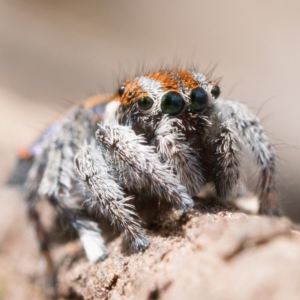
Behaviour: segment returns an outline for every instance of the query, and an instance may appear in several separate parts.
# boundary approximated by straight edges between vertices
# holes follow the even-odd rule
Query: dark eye
[[[179,93],[173,92],[168,92],[170,93],[166,93],[162,98],[161,103],[161,108],[162,112],[171,115],[175,115],[181,112],[183,108],[185,103],[183,98]]]
[[[138,107],[142,110],[147,110],[151,108],[154,102],[152,98],[148,97],[143,97],[138,100]]]
[[[123,85],[121,85],[118,90],[118,93],[120,97],[122,96],[125,90],[125,86]]]
[[[216,99],[219,97],[220,93],[220,88],[218,86],[214,86],[211,90],[211,95]]]
[[[193,90],[192,89],[191,96],[191,110],[195,112],[202,112],[207,107],[208,101],[208,96],[206,92],[203,88],[200,87]]]

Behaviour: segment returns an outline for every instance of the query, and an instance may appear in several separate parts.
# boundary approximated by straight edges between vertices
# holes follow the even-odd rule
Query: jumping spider
[[[238,194],[244,179],[242,175],[245,163],[249,161],[259,169],[257,180],[257,192],[260,203],[259,214],[278,215],[280,211],[274,178],[275,166],[275,153],[256,116],[243,105],[237,102],[219,99],[220,91],[218,84],[200,73],[177,69],[170,69],[146,74],[126,81],[119,87],[118,92],[104,101],[101,97],[95,97],[74,108],[51,126],[42,135],[28,150],[25,156],[34,158],[27,177],[25,188],[30,217],[35,225],[42,250],[47,253],[46,237],[36,207],[37,202],[42,198],[46,198],[78,232],[88,258],[92,262],[105,259],[107,252],[96,222],[89,217],[89,211],[97,212],[96,216],[107,218],[115,228],[121,231],[132,248],[136,250],[144,250],[148,245],[148,240],[135,212],[135,207],[128,202],[134,197],[148,195],[169,203],[176,209],[186,212],[193,207],[193,199],[207,183],[213,184],[218,197],[225,200]]]

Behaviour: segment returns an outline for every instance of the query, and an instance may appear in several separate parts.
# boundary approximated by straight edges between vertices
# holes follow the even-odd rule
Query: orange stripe
[[[194,76],[189,72],[184,70],[178,69],[168,71],[150,72],[144,76],[148,78],[160,82],[162,88],[166,91],[171,91],[180,92],[178,80],[176,80],[176,75],[180,78],[181,83],[189,89],[192,90],[201,86],[194,78]],[[137,79],[131,79],[124,82],[125,89],[123,94],[121,97],[121,101],[122,105],[127,106],[133,104],[133,102],[142,97],[148,96],[148,93],[142,89]],[[217,82],[210,82],[213,86],[217,86]]]
[[[183,85],[192,90],[196,88],[201,87],[201,86],[188,71],[180,70],[174,70],[174,73],[179,75],[181,79]]]
[[[134,101],[135,100],[139,99],[139,98],[148,96],[148,93],[144,91],[138,83],[136,79],[132,79],[123,83],[123,84],[125,87],[125,89],[121,97],[121,101],[122,105],[126,106],[131,105]]]
[[[152,79],[156,80],[160,82],[162,87],[165,91],[174,91],[179,92],[179,88],[178,83],[175,79],[170,76],[171,75],[169,74],[173,72],[154,72],[155,73],[150,73],[146,76]]]

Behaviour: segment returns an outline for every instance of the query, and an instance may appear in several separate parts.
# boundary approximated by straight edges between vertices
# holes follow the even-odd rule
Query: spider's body
[[[29,206],[29,212],[36,225],[39,237],[42,243],[46,240],[35,208],[37,200],[44,196],[55,206],[78,231],[90,262],[105,259],[107,254],[99,230],[87,213],[92,208],[98,217],[103,216],[124,233],[125,237],[134,249],[143,250],[148,246],[147,239],[132,206],[127,202],[135,196],[149,195],[168,202],[179,210],[186,211],[193,206],[192,197],[197,195],[205,184],[213,182],[217,196],[225,200],[237,194],[242,178],[245,159],[250,160],[259,167],[258,186],[258,194],[260,202],[260,213],[278,215],[279,211],[274,180],[275,164],[274,152],[257,119],[245,106],[240,103],[218,99],[220,92],[218,85],[199,73],[180,70],[171,70],[151,73],[126,81],[121,85],[117,94],[103,104],[95,98],[73,109],[45,133],[30,149],[34,162],[29,172],[26,184],[26,196]]]

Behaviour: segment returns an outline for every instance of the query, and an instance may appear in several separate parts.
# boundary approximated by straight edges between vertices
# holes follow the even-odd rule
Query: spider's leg
[[[39,188],[39,194],[48,196],[49,197],[62,198],[67,199],[70,195],[73,181],[76,180],[73,163],[75,153],[76,153],[81,145],[87,140],[89,140],[94,130],[96,125],[93,119],[93,112],[90,110],[83,107],[77,107],[67,114],[62,121],[61,128],[53,136],[50,145],[43,151],[47,151],[47,163]]]
[[[55,285],[55,270],[53,260],[49,248],[48,237],[45,229],[40,219],[40,215],[36,208],[37,204],[40,200],[40,196],[38,194],[38,188],[40,184],[47,159],[45,152],[36,157],[30,170],[27,177],[24,188],[25,200],[26,200],[27,208],[28,215],[30,220],[34,226],[37,238],[39,244],[40,250],[47,264],[47,276],[52,285]]]
[[[107,254],[103,239],[96,223],[82,218],[81,205],[85,198],[82,190],[78,183],[74,168],[74,158],[75,154],[85,141],[90,139],[96,125],[94,121],[94,116],[92,110],[82,107],[78,107],[72,111],[66,117],[60,131],[55,134],[48,149],[48,162],[41,181],[39,189],[39,194],[47,197],[49,201],[56,209],[65,221],[74,227],[78,232],[89,260],[95,262],[106,258]]]
[[[137,216],[134,211],[134,207],[127,202],[133,198],[124,196],[126,195],[118,184],[112,171],[106,163],[101,153],[101,149],[97,149],[92,145],[81,147],[75,157],[75,168],[80,178],[86,187],[86,195],[89,200],[89,206],[93,207],[97,213],[99,212],[112,222],[110,223],[125,234],[125,238],[135,250],[143,250],[147,247],[148,243],[143,230],[137,220],[135,220]]]
[[[40,244],[45,257],[48,262],[48,269],[53,268],[53,263],[49,251],[46,234],[39,219],[38,213],[36,209],[36,202],[43,197],[45,197],[65,221],[74,227],[79,233],[80,238],[86,242],[85,236],[94,236],[94,243],[98,245],[99,257],[104,257],[105,248],[103,244],[101,235],[95,224],[81,220],[78,208],[80,208],[84,197],[78,186],[78,182],[74,172],[74,155],[85,140],[88,140],[94,132],[96,124],[94,120],[93,112],[89,109],[81,107],[76,107],[59,122],[59,129],[52,133],[50,137],[42,144],[42,152],[35,156],[33,165],[29,173],[25,187],[29,210],[29,215],[35,226]],[[83,242],[85,249],[88,243]]]
[[[85,250],[87,258],[91,262],[103,261],[107,258],[108,254],[103,237],[102,238],[101,232],[99,228],[97,223],[84,219],[78,219],[76,222],[76,228],[78,232],[80,240]]]
[[[78,195],[73,195],[68,199],[57,198],[53,196],[49,197],[48,199],[50,202],[56,209],[63,221],[74,228],[78,232],[79,238],[82,244],[85,251],[87,257],[89,261],[94,263],[100,261],[102,261],[106,259],[108,255],[104,240],[101,234],[101,231],[98,226],[97,222],[90,220],[87,214],[82,210],[78,208],[78,204],[76,200],[80,200],[81,203],[85,202],[83,193]],[[77,181],[73,183],[76,185]]]
[[[276,186],[275,174],[276,160],[276,156],[272,146],[269,141],[257,119],[253,118],[251,121],[243,123],[243,133],[246,140],[253,154],[260,169],[259,179],[258,182],[259,198],[260,202],[259,211],[260,214],[274,215],[278,216],[282,214]]]
[[[254,115],[243,105],[239,103],[228,101],[227,104],[230,109],[230,114],[233,122],[235,122],[235,126],[239,132],[240,135],[247,146],[251,151],[260,169],[260,173],[258,182],[259,184],[259,198],[260,202],[259,213],[270,215],[281,215],[281,209],[276,187],[275,176],[275,167],[276,155],[262,127],[259,122],[259,119]]]
[[[155,147],[147,145],[146,141],[143,136],[135,134],[131,128],[115,124],[107,124],[100,127],[96,134],[96,138],[106,157],[106,160],[110,161],[122,175],[125,186],[131,190],[140,193],[146,191],[150,194],[155,195],[184,211],[190,209],[193,205],[193,201],[187,193],[186,188],[180,184],[176,177],[168,165],[161,163],[159,156],[155,151]]]
[[[40,215],[37,209],[37,204],[41,199],[41,198],[38,192],[43,176],[47,164],[48,156],[46,149],[50,147],[52,138],[60,129],[61,124],[58,122],[50,126],[28,150],[22,151],[25,153],[25,157],[20,156],[17,168],[14,175],[16,182],[24,184],[23,191],[24,189],[24,196],[27,206],[28,217],[34,226],[41,253],[44,257],[47,264],[47,277],[54,283],[55,274],[54,265],[50,251],[47,233],[40,219]],[[32,159],[32,163],[27,172],[23,165],[28,166]],[[23,174],[24,178],[18,174],[21,171],[26,172]]]
[[[164,116],[155,131],[154,134],[153,144],[155,145],[161,161],[169,165],[179,181],[181,183],[186,187],[189,194],[193,196],[197,195],[203,185],[204,181],[199,155],[196,150],[191,147],[190,146],[180,128],[180,124],[176,123],[181,121],[177,119],[172,119],[166,116]]]
[[[282,215],[277,192],[274,175],[274,169],[275,171],[274,164],[275,166],[274,161],[270,160],[266,166],[262,168],[259,181],[260,183],[260,192],[259,197],[260,201],[259,212],[261,214],[273,215],[278,216]]]
[[[240,173],[239,166],[240,168],[240,156],[241,146],[240,141],[238,137],[236,129],[232,126],[232,122],[229,120],[222,122],[218,124],[216,133],[215,137],[212,141],[212,148],[214,151],[215,160],[212,172],[217,195],[224,199],[232,195],[234,189],[237,185],[239,181]]]

